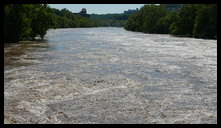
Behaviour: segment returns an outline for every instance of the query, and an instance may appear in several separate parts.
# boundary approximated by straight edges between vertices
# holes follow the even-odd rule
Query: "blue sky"
[[[142,7],[145,4],[49,4],[50,7],[60,9],[66,8],[71,11],[77,13],[78,11],[79,13],[82,8],[86,8],[87,9],[87,13],[89,14],[96,13],[94,14],[99,14],[116,13],[123,13],[123,11],[130,9],[134,9]]]

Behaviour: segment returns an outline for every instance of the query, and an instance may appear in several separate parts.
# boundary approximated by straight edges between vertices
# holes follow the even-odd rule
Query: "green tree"
[[[16,42],[23,39],[23,38],[27,37],[31,30],[30,27],[30,19],[27,18],[25,5],[20,5],[14,4],[16,5],[5,5],[4,10],[4,41],[7,42]]]
[[[164,7],[155,5],[146,5],[140,10],[144,10],[142,16],[144,20],[143,21],[142,26],[142,30],[143,32],[152,33],[157,33],[159,28],[158,29],[157,23],[160,19],[161,18],[165,16],[167,11],[166,10]]]
[[[201,38],[216,38],[217,36],[217,5],[213,5],[215,4],[211,5],[201,5],[198,10],[197,13],[196,20],[195,18],[195,23],[194,27],[193,32],[194,37]]]
[[[125,26],[125,29],[135,31],[139,31],[147,33],[159,33],[157,32],[163,33],[167,33],[164,31],[167,31],[165,27],[167,27],[168,26],[166,25],[170,23],[165,23],[164,25],[165,20],[166,22],[170,22],[169,16],[166,18],[163,17],[166,16],[167,12],[167,11],[164,6],[152,5],[145,5],[136,13],[130,16]]]
[[[175,12],[167,12],[166,16],[160,18],[157,23],[156,28],[157,26],[157,33],[163,34],[167,34],[170,33],[170,28],[171,24],[173,24],[177,19],[177,13]]]
[[[133,31],[139,31],[139,26],[141,26],[141,24],[139,22],[138,17],[139,19],[138,13],[134,13],[136,14],[131,15],[125,25],[125,29]]]
[[[201,38],[216,38],[217,36],[217,5],[213,4],[212,5],[204,4],[189,4],[187,5],[179,5],[173,6],[169,5],[146,5],[143,7],[136,13],[130,16],[125,26],[124,26],[126,30],[137,31],[148,33],[161,33],[165,34],[169,33],[174,35],[185,36]]]
[[[47,6],[43,5],[45,6],[41,6],[40,8],[36,8],[35,11],[35,15],[31,18],[33,18],[32,21],[31,25],[32,29],[32,38],[33,38],[37,35],[38,35],[43,39],[48,29],[51,27],[52,23],[52,17],[46,10]]]
[[[173,24],[171,27],[171,33],[175,35],[191,36],[193,35],[192,31],[193,32],[194,23],[196,15],[197,10],[197,6],[196,5],[192,5],[188,4],[190,5],[184,5],[181,9],[178,14],[178,18],[177,19]]]

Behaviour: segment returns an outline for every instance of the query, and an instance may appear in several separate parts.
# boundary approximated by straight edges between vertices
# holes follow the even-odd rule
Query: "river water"
[[[130,32],[120,28],[105,27],[103,28],[93,28],[53,29],[48,31],[44,41],[40,41],[30,42],[28,41],[15,44],[5,45],[4,52],[4,119],[5,123],[54,123],[58,124],[69,123],[217,123],[217,40],[209,40],[189,38],[174,37],[169,35],[153,34],[145,34],[137,32]]]

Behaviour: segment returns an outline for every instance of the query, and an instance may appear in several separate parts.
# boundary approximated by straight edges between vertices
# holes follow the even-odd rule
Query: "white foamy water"
[[[4,48],[5,57],[4,74],[4,111],[5,123],[53,123],[57,124],[70,123],[194,123],[217,123],[217,40],[210,40],[187,38],[173,37],[169,35],[153,34],[146,34],[135,32],[130,32],[120,28],[109,28],[85,28],[63,29],[49,30],[46,36],[46,40],[38,42],[21,42],[20,44],[10,45]]]

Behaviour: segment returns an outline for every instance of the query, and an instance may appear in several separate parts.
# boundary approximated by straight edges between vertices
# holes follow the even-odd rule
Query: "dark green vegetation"
[[[41,36],[43,38],[46,31],[52,24],[51,21],[51,17],[47,11],[45,11],[47,8],[47,6],[41,5],[5,5],[4,10],[4,42],[17,42],[17,41],[29,38],[33,38],[37,35]]]
[[[82,15],[78,13],[74,13],[66,9],[62,9],[60,10],[52,8],[51,8],[45,4],[16,4],[12,5],[5,5],[4,8],[4,42],[10,43],[13,42],[17,42],[23,40],[34,40],[36,36],[37,37],[44,38],[44,36],[49,28],[66,28],[87,27],[112,26],[119,27],[124,26],[130,14],[137,12],[133,11],[129,14],[121,13],[123,14],[105,14],[101,15],[95,14],[90,15],[86,14],[83,17]]]
[[[200,38],[205,38],[216,39],[217,37],[217,5],[215,4],[188,4],[190,5],[185,5],[181,6],[177,5],[174,6],[170,5],[146,5],[141,8],[138,12],[130,16],[125,26],[125,29],[133,31],[136,31],[148,33],[171,34],[179,36],[184,36]]]
[[[51,13],[48,10],[50,9],[46,6],[48,5],[18,5],[14,4],[16,5],[5,5],[4,8],[4,42],[16,42],[20,40],[30,39],[34,39],[34,37],[38,35],[39,36],[42,38],[43,38],[48,28],[52,27],[53,23],[51,22],[53,22]]]
[[[130,15],[134,14],[134,13],[138,12],[138,8],[136,9],[130,9],[123,12],[125,13],[115,14],[92,14],[90,15],[90,19],[91,19],[97,22],[98,24],[98,26],[109,27],[107,26],[117,27],[121,27],[125,25]]]
[[[148,33],[171,34],[175,35],[202,38],[216,38],[217,36],[216,28],[217,14],[217,6],[215,5],[198,4],[192,5],[169,4],[159,5],[145,5],[139,11],[138,9],[125,11],[124,13],[118,14],[94,14],[83,16],[78,13],[74,13],[66,9],[60,10],[48,7],[46,4],[17,4],[12,5],[4,5],[4,42],[10,43],[13,42],[17,42],[23,40],[33,40],[37,37],[43,38],[49,28],[65,28],[88,27],[102,27],[111,26],[118,27],[125,26],[125,29],[133,31],[136,31]]]
[[[66,9],[62,9],[60,10],[52,8],[50,8],[51,14],[52,12],[54,24],[52,25],[56,28],[68,28],[85,27],[96,27],[99,25],[94,21],[92,20],[87,17],[84,17],[78,14],[72,12]]]
[[[10,43],[13,42],[17,42],[23,40],[34,40],[37,35],[43,39],[43,38],[49,28],[66,28],[85,27],[95,27],[99,25],[94,21],[86,17],[83,17],[77,14],[75,14],[65,9],[60,10],[51,8],[46,5],[40,4],[15,4],[13,5],[5,5],[4,8],[4,42]]]
[[[97,22],[99,26],[106,26],[104,27],[109,26],[120,27],[125,25],[127,20],[128,20],[128,17],[132,14],[127,14],[124,13],[120,14],[99,14],[101,15],[97,14],[92,14],[90,15],[90,19],[91,19]]]

